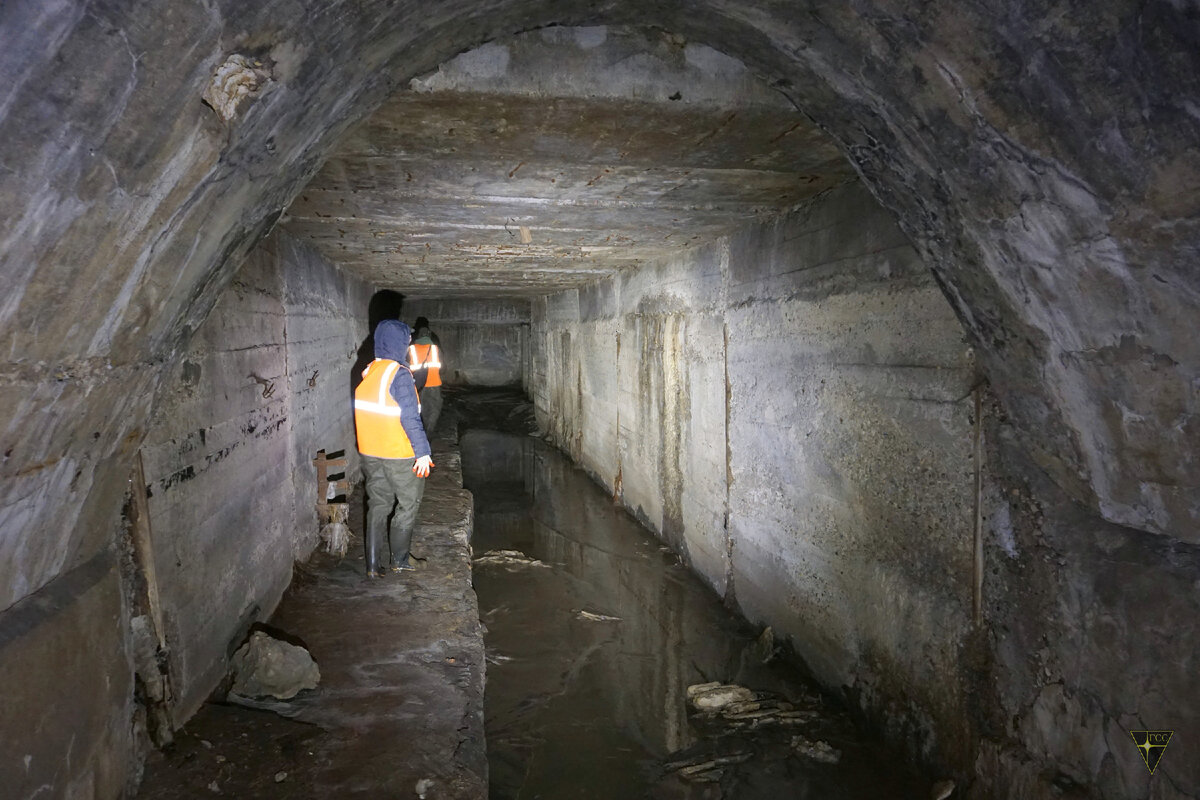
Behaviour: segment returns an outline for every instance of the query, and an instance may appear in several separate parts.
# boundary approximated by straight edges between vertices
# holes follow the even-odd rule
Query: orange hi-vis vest
[[[437,345],[429,344],[411,344],[408,349],[409,370],[427,369],[425,387],[437,387],[442,385],[440,378],[440,353]]]
[[[398,362],[385,359],[375,359],[363,372],[363,380],[355,390],[354,413],[359,452],[369,456],[394,459],[413,458],[415,453],[401,422],[401,409],[389,390],[393,379],[402,366]]]

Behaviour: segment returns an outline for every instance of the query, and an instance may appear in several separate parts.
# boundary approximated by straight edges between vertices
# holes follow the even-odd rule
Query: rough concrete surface
[[[1194,545],[1149,541],[1137,531],[1107,522],[1072,500],[1030,465],[1002,408],[991,398],[984,408],[985,478],[985,598],[991,645],[973,653],[971,717],[982,735],[975,772],[981,782],[997,787],[997,798],[1051,797],[1047,772],[1061,789],[1107,800],[1122,798],[1190,798],[1200,796],[1200,760],[1192,757],[1191,742],[1200,741],[1200,716],[1192,699],[1196,684],[1196,643],[1200,633],[1200,595],[1196,592],[1200,550]],[[1174,730],[1172,743],[1151,775],[1131,740],[1129,730]]]
[[[595,26],[629,24],[663,30],[697,69],[717,73],[729,65],[697,44],[739,60],[825,130],[872,194],[891,212],[946,294],[1029,462],[1089,515],[1161,539],[1140,546],[1154,573],[1200,539],[1196,476],[1200,341],[1188,324],[1200,309],[1195,263],[1200,244],[1197,201],[1200,76],[1200,18],[1190,4],[1109,0],[1084,7],[1066,0],[938,4],[901,0],[854,2],[503,0],[484,4],[461,0],[272,0],[251,5],[13,0],[0,8],[5,47],[0,55],[0,208],[8,223],[1,234],[0,403],[7,411],[0,435],[0,627],[7,641],[2,668],[55,669],[57,661],[31,648],[17,604],[40,594],[69,595],[80,570],[114,545],[135,456],[149,429],[155,401],[189,342],[249,253],[317,171],[342,134],[396,91],[462,52],[519,31],[584,23],[592,30],[549,34],[588,52],[606,37]],[[128,682],[116,675],[102,691],[111,714],[50,723],[45,742],[75,738],[96,760],[72,760],[68,766],[6,762],[0,782],[63,793],[100,761],[115,783],[137,763],[121,730],[129,709]],[[216,73],[236,53],[263,62],[262,87],[227,121],[201,99]],[[129,649],[124,634],[83,636],[78,648],[103,664]],[[66,611],[41,617],[39,636],[53,637],[71,625]],[[463,68],[499,77],[494,46]],[[3,740],[26,736],[23,719],[0,722]],[[1071,528],[1086,544],[1101,526]],[[74,672],[62,681],[83,691],[88,681]],[[560,337],[554,347],[567,354],[580,343]],[[502,274],[485,285],[518,290]],[[667,471],[675,470],[673,446],[664,450]]]
[[[106,551],[67,575],[50,590],[25,599],[8,611],[10,623],[0,638],[0,687],[0,718],[21,732],[3,738],[3,793],[8,797],[118,797],[128,781],[128,765],[112,758],[111,753],[132,752],[133,683],[125,645],[122,589],[114,556]]]
[[[684,43],[660,32],[602,28],[590,37],[535,30],[464,53],[406,92],[400,92],[345,138],[287,212],[286,228],[365,279],[438,295],[538,294],[579,285],[698,244],[795,203],[853,175],[830,139],[740,62],[701,45]]]
[[[356,494],[350,527],[357,533],[345,560],[318,551],[303,565],[270,622],[270,627],[304,643],[321,668],[321,685],[286,702],[269,704],[284,716],[276,719],[269,712],[208,705],[183,730],[175,752],[151,757],[140,796],[144,800],[213,796],[212,781],[224,796],[252,798],[415,797],[418,783],[424,781],[426,797],[474,800],[488,796],[483,724],[484,651],[477,604],[471,581],[472,495],[463,489],[455,442],[434,439],[435,469],[427,485],[412,549],[421,560],[417,571],[368,581],[363,560],[361,492]]]
[[[187,720],[224,674],[230,657],[252,623],[269,617],[291,577],[292,562],[306,557],[318,542],[316,471],[311,463],[318,450],[346,450],[353,476],[357,458],[349,397],[350,366],[354,351],[366,333],[367,286],[338,272],[312,249],[278,233],[256,250],[174,365],[142,448],[149,493],[149,521],[178,721]]]
[[[912,248],[860,188],[846,185],[776,223],[747,229],[716,246],[597,285],[535,301],[529,386],[542,430],[651,527],[747,616],[787,637],[825,685],[836,689],[917,758],[946,770],[975,797],[1055,797],[1066,787],[1090,796],[1195,797],[1194,760],[1180,757],[1153,782],[1128,738],[1129,728],[1193,729],[1200,717],[1184,686],[1193,681],[1195,546],[1179,542],[1160,547],[1079,507],[1022,455],[1012,421],[981,380],[961,328]],[[972,563],[978,506],[983,573]],[[984,598],[977,626],[973,597],[977,579]]]
[[[917,257],[891,221],[859,187],[848,185],[818,198],[785,221],[753,228],[711,248],[637,271],[608,286],[535,302],[534,349],[541,371],[531,382],[542,428],[686,558],[693,567],[751,619],[792,638],[821,681],[868,695],[865,706],[898,704],[888,716],[913,738],[945,737],[915,745],[925,755],[964,765],[970,756],[957,748],[965,711],[962,693],[944,677],[958,672],[959,650],[970,615],[973,469],[969,415],[973,368],[958,323]]]

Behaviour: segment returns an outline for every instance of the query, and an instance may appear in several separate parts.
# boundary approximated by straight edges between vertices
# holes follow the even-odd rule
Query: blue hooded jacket
[[[386,359],[398,362],[402,367],[393,378],[389,391],[401,410],[401,424],[408,437],[416,457],[431,455],[431,448],[424,430],[412,376],[407,366],[407,351],[411,338],[410,327],[400,320],[382,320],[374,331],[374,354],[377,359]]]

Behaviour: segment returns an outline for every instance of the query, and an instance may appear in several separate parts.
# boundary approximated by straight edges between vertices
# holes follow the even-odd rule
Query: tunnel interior
[[[432,14],[393,4],[316,4],[286,24],[262,10],[164,10],[151,21],[124,7],[16,5],[0,21],[29,30],[0,67],[15,78],[3,103],[11,225],[1,251],[13,289],[0,307],[7,347],[0,586],[0,672],[21,688],[6,700],[6,738],[26,743],[4,769],[18,796],[113,797],[133,791],[148,747],[194,715],[220,682],[251,624],[268,619],[317,540],[312,459],[319,449],[347,451],[347,476],[358,475],[350,392],[376,317],[428,318],[441,340],[451,387],[520,386],[532,401],[539,432],[676,553],[727,607],[786,641],[816,678],[911,758],[977,797],[1200,797],[1200,761],[1167,755],[1151,773],[1129,731],[1171,728],[1182,741],[1200,735],[1193,694],[1200,563],[1195,461],[1200,350],[1184,324],[1200,307],[1196,194],[1196,14],[1110,5],[1088,31],[1052,2],[1011,17],[861,3],[797,13],[750,4],[657,9],[447,5]]]

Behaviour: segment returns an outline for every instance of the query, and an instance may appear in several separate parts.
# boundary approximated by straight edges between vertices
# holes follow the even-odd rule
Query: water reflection
[[[859,738],[844,718],[831,713],[802,732],[826,740],[844,754],[840,765],[820,764],[796,754],[791,742],[800,729],[766,729],[750,733],[688,718],[687,686],[712,681],[734,683],[796,699],[813,692],[795,668],[776,660],[764,664],[764,645],[658,542],[560,454],[533,438],[486,431],[470,431],[461,438],[465,482],[476,498],[475,556],[511,549],[543,563],[478,563],[475,576],[489,659],[485,708],[492,798],[783,797],[860,798],[925,796],[905,770]],[[750,760],[716,770],[710,783],[688,782],[664,764],[703,761],[735,751]]]

